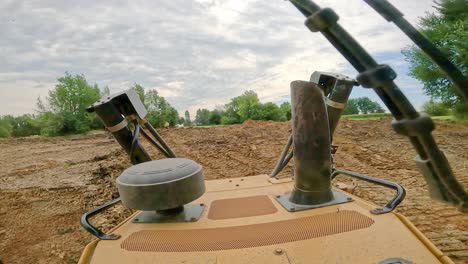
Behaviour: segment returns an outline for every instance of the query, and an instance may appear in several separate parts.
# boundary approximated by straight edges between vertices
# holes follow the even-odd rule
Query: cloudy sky
[[[46,96],[48,91],[54,87],[57,78],[67,72],[85,75],[89,82],[109,87],[112,93],[129,88],[134,83],[139,83],[148,89],[156,89],[181,112],[188,109],[193,114],[198,107],[211,109],[248,89],[256,91],[262,101],[282,102],[289,99],[289,83],[294,80],[307,80],[313,71],[328,71],[346,74],[355,77],[356,73],[351,67],[320,34],[310,32],[303,24],[304,18],[289,2],[282,0],[263,1],[259,0],[125,1],[94,0],[68,1],[33,1],[1,0],[0,8],[0,115],[33,113],[37,96]],[[399,74],[398,85],[418,108],[427,98],[423,94],[420,83],[407,75],[408,68],[400,50],[411,43],[395,26],[386,22],[361,0],[318,0],[322,7],[332,7],[341,17],[340,22],[379,62],[390,64]],[[418,17],[433,11],[432,0],[391,0],[393,4],[402,11],[410,22],[415,23]],[[377,100],[373,92],[360,87],[353,91],[352,97],[367,96]]]

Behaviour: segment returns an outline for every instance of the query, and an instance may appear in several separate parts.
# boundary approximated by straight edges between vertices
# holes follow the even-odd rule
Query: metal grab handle
[[[116,240],[120,238],[121,237],[120,235],[111,233],[112,234],[107,234],[103,232],[95,227],[88,221],[90,217],[91,217],[110,207],[114,206],[116,204],[122,200],[119,196],[118,198],[117,198],[106,203],[98,207],[87,212],[81,216],[80,222],[83,228],[96,237],[102,240]]]
[[[331,175],[331,179],[333,179],[340,174],[343,174],[369,182],[373,183],[393,189],[397,191],[396,195],[382,208],[376,208],[369,211],[373,214],[382,214],[390,212],[394,210],[404,199],[406,195],[405,189],[400,185],[396,183],[376,178],[366,175],[344,170],[335,170]]]

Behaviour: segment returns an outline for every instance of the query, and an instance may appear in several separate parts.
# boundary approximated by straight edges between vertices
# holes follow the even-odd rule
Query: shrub
[[[454,108],[453,111],[454,116],[458,119],[468,119],[468,102],[458,103]]]
[[[47,106],[44,105],[41,100],[38,100],[38,107],[42,112],[40,118],[41,130],[41,134],[49,136],[53,136],[87,132],[93,128],[98,126],[95,116],[86,112],[85,109],[100,98],[100,91],[96,84],[93,86],[88,83],[83,75],[71,75],[68,72],[64,77],[58,78],[58,83],[54,89],[50,91],[46,98]]]
[[[438,102],[431,101],[424,103],[422,107],[424,112],[432,116],[442,116],[449,115],[450,111],[450,110],[447,106],[442,103]]]
[[[5,120],[4,118],[0,118],[0,138],[3,138],[10,137],[12,132],[12,127],[9,121]]]
[[[34,135],[39,135],[41,130],[39,122],[37,121],[35,116],[31,115],[23,115],[21,116],[12,118],[10,122],[11,122],[12,128],[12,136],[17,137],[22,137]]]

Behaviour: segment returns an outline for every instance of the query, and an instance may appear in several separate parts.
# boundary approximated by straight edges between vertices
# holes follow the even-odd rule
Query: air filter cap
[[[205,192],[205,187],[202,169],[201,165],[192,160],[183,158],[170,158],[168,159],[157,160],[141,163],[133,166],[125,170],[117,179],[117,186],[124,205],[132,209],[145,210],[163,210],[180,207],[197,199]]]

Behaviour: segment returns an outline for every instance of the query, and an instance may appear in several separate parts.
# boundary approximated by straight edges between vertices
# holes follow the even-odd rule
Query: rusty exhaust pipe
[[[351,201],[351,199],[344,194],[332,190],[331,185],[331,174],[332,170],[331,153],[331,141],[329,123],[326,102],[326,98],[323,91],[318,84],[305,81],[293,81],[291,85],[292,127],[292,131],[294,159],[294,190],[289,194],[276,196],[276,199],[289,211],[297,211],[321,207]]]
[[[333,142],[333,136],[342,114],[345,108],[353,87],[359,84],[355,80],[344,75],[326,72],[316,71],[310,76],[310,82],[318,85],[323,92],[326,98],[325,99],[327,107],[327,114],[328,114],[331,142]],[[287,153],[292,143],[292,136],[290,136],[285,146],[275,167],[269,177],[276,177],[281,170],[286,166],[293,154],[292,151],[288,156]]]
[[[331,190],[331,157],[330,130],[328,124],[328,116],[325,101],[325,96],[319,86],[313,83],[304,81],[295,81],[291,83],[292,124],[292,130],[294,154],[294,165],[295,185],[289,201],[298,204],[316,204],[328,202],[334,199]]]

